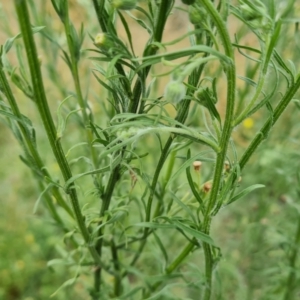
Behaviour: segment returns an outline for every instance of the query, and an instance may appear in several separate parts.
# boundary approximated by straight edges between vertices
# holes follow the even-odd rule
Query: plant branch
[[[154,31],[154,41],[160,43],[162,39],[164,28],[171,5],[173,5],[173,0],[161,0],[156,24]],[[133,97],[130,102],[128,111],[133,113],[137,112],[139,104],[140,104],[140,100],[145,82],[151,68],[150,65],[141,71],[141,76],[137,80],[133,89]],[[147,45],[143,55],[146,56],[151,56],[156,54],[158,50],[158,46],[151,44]],[[142,103],[138,113],[142,113],[144,105]]]
[[[236,73],[234,61],[234,55],[229,34],[227,29],[220,15],[210,0],[204,0],[200,3],[207,11],[211,17],[216,27],[223,45],[226,56],[232,60],[231,64],[228,64],[224,67],[227,78],[227,96],[225,120],[221,136],[220,145],[221,150],[217,155],[215,168],[213,178],[213,185],[207,207],[206,213],[204,217],[203,232],[209,234],[210,230],[211,218],[212,218],[211,213],[217,201],[221,181],[224,167],[224,163],[232,130],[232,123],[235,101],[235,89]],[[212,269],[213,263],[210,245],[204,243],[203,245],[205,257],[206,281],[207,281],[203,300],[209,300],[211,296]]]
[[[20,111],[14,96],[8,82],[5,74],[3,70],[3,66],[0,58],[0,80],[1,86],[6,97],[10,105],[11,109],[13,113],[20,121],[17,121],[18,125],[26,144],[27,149],[32,156],[39,170],[44,177],[48,177],[53,181],[47,169],[44,165],[36,147],[33,143],[29,132],[25,125],[22,121],[23,117]],[[58,204],[74,219],[74,215],[69,205],[65,201],[61,195],[57,187],[52,187],[53,194],[56,199]],[[57,221],[59,220],[55,218]]]
[[[275,124],[286,108],[300,87],[300,77],[299,75],[296,81],[293,85],[287,92],[280,101],[274,110],[273,114],[268,119],[257,134],[248,147],[242,156],[239,162],[240,168],[242,170],[252,155],[253,153],[267,136],[271,129]]]
[[[19,25],[21,29],[23,40],[25,45],[26,53],[30,71],[35,101],[45,129],[51,147],[65,181],[69,180],[72,176],[72,174],[61,145],[60,141],[56,139],[56,129],[51,115],[46,96],[36,48],[30,23],[28,8],[25,0],[15,0],[14,2],[18,17]],[[78,226],[85,242],[94,260],[96,265],[103,265],[99,256],[98,255],[94,246],[91,242],[89,231],[85,224],[84,218],[81,211],[76,190],[73,183],[72,186],[68,191]]]

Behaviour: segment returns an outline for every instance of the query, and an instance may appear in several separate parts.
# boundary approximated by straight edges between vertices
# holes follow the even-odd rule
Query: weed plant
[[[297,48],[298,20],[295,14],[296,1],[255,0],[227,1],[194,0],[178,2],[170,0],[115,0],[109,1],[99,0],[83,1],[51,0],[51,8],[46,2],[15,0],[14,5],[21,34],[13,35],[7,22],[3,29],[12,36],[1,47],[0,77],[1,117],[23,149],[21,160],[31,171],[41,192],[34,206],[34,213],[40,213],[42,204],[46,207],[64,242],[64,248],[60,248],[60,259],[55,253],[48,263],[49,270],[69,269],[73,276],[64,280],[53,296],[60,294],[62,290],[80,283],[81,288],[93,299],[255,299],[295,299],[297,291],[297,250],[300,240],[299,211],[295,199],[300,198],[294,161],[300,158],[295,148],[285,153],[269,144],[269,153],[257,149],[268,137],[274,126],[278,136],[288,136],[296,141],[298,127],[276,125],[289,105],[293,106],[292,115],[300,102],[295,98],[300,85],[300,76],[296,66],[297,56],[291,57]],[[244,197],[253,195],[264,217],[271,209],[265,201],[271,192],[280,193],[281,201],[289,204],[285,218],[292,214],[299,224],[286,224],[272,243],[265,242],[267,220],[255,212],[255,207],[235,205],[230,218],[256,218],[255,226],[247,228],[241,241],[241,252],[234,260],[239,269],[222,261],[222,249],[230,255],[212,221],[228,211],[232,204]],[[275,262],[277,256],[266,256],[267,250],[280,246],[285,258],[284,264],[267,270],[272,276],[267,287],[261,287],[254,269],[249,268],[250,255],[257,255]],[[177,11],[186,17],[186,33],[167,43],[164,33],[166,25]],[[270,187],[273,174],[266,166],[275,165],[285,176],[282,186]],[[244,270],[245,274],[236,291],[229,290],[231,279]],[[75,4],[82,6],[83,24],[72,18],[72,8]],[[238,222],[231,230],[240,237],[242,228]],[[241,144],[241,126],[257,130],[247,131]],[[185,48],[176,47],[185,39],[191,44]],[[255,168],[247,163],[253,155],[256,159]],[[283,240],[285,230],[296,234]],[[289,198],[282,192],[292,185]],[[136,26],[142,30],[143,36],[134,34]],[[147,36],[142,52],[139,44]],[[125,38],[120,38],[120,31],[125,32]],[[280,281],[274,274],[281,273]],[[290,49],[285,49],[288,39]]]

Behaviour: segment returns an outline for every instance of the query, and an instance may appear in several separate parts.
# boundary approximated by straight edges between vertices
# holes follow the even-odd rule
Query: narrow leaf
[[[248,187],[236,195],[231,199],[229,201],[227,204],[230,204],[240,199],[256,189],[265,187],[264,185],[260,184],[257,184],[253,185],[249,187]]]

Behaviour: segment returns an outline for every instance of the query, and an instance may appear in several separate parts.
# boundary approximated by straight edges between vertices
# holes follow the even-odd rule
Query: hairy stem
[[[235,101],[235,86],[236,74],[234,60],[234,55],[228,31],[220,15],[210,0],[204,0],[200,2],[205,8],[211,17],[218,31],[220,38],[222,41],[225,53],[228,57],[232,59],[232,62],[224,67],[227,78],[227,93],[226,112],[225,119],[221,136],[220,145],[221,150],[217,155],[215,168],[213,178],[213,184],[204,219],[203,230],[204,233],[209,234],[212,215],[211,214],[217,201],[221,181],[224,167],[224,163],[232,130],[232,123]],[[204,296],[203,300],[209,300],[211,296],[212,269],[213,263],[210,245],[204,243],[203,247],[205,256],[206,280],[206,284]]]
[[[65,181],[69,180],[72,176],[72,174],[61,145],[60,141],[56,139],[56,129],[51,115],[46,96],[41,72],[35,43],[33,37],[27,5],[25,0],[15,0],[14,2],[18,17],[19,24],[25,46],[31,77],[34,94],[34,98],[41,118],[50,144],[53,153],[60,168],[62,174]],[[73,183],[72,186],[68,191],[77,223],[85,242],[94,260],[96,265],[103,265],[94,246],[91,242],[89,231],[85,224],[84,218],[81,211],[76,190]]]

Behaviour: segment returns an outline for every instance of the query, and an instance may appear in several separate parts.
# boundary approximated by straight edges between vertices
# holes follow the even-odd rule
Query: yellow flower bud
[[[95,46],[96,46],[100,49],[104,51],[107,51],[111,49],[115,46],[115,44],[113,40],[108,34],[104,33],[98,33],[95,38],[94,42]]]

